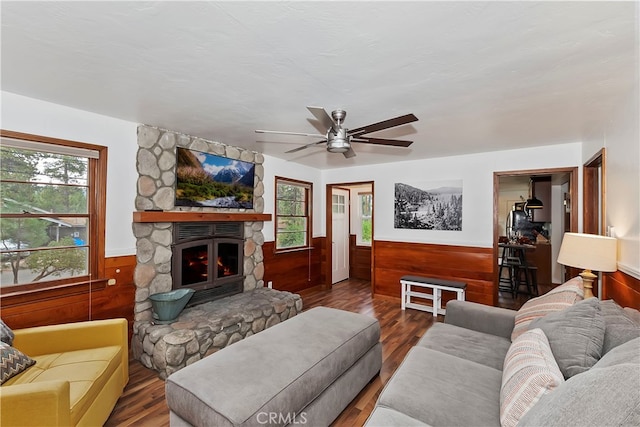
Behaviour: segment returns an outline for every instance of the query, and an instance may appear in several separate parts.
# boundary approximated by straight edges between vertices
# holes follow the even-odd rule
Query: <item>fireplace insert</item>
[[[172,289],[192,288],[196,291],[188,304],[191,306],[242,292],[244,279],[243,271],[244,235],[244,227],[242,222],[216,222],[212,223],[175,223],[174,227],[172,251]]]

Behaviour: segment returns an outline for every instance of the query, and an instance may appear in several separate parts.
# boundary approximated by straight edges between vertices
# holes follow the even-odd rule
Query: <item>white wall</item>
[[[136,169],[137,137],[137,124],[113,118],[21,96],[1,91],[2,110],[0,114],[2,129],[100,145],[108,147],[106,238],[105,248],[107,257],[114,256],[135,254],[135,240],[131,227],[136,191],[137,174]]]
[[[324,222],[325,215],[324,206],[320,207],[318,201],[323,200],[325,189],[321,184],[321,175],[319,170],[314,169],[292,162],[266,155],[264,155],[264,213],[269,213],[275,216],[275,178],[276,176],[304,181],[313,183],[313,212],[312,237],[320,236],[319,230],[325,229],[320,222]],[[275,241],[274,221],[264,223],[263,233],[266,241]]]
[[[376,240],[381,240],[491,247],[493,246],[493,172],[549,168],[581,166],[581,143],[565,144],[524,149],[482,153],[478,154],[410,161],[322,171],[323,184],[368,181],[374,181],[375,218],[374,231]],[[451,180],[463,179],[463,216],[462,231],[441,231],[394,229],[394,186],[396,182],[410,183],[426,181]],[[321,206],[316,205],[316,212],[324,212],[324,199]],[[582,176],[580,172],[578,186],[582,186]],[[583,213],[580,207],[579,216]],[[321,234],[325,232],[324,225]]]
[[[605,140],[606,154],[606,225],[615,227],[615,233],[618,240],[618,269],[640,279],[640,143],[638,93],[640,93],[636,72],[636,84],[634,90],[629,92],[627,97],[616,112]],[[585,152],[585,158],[590,157],[593,153]]]

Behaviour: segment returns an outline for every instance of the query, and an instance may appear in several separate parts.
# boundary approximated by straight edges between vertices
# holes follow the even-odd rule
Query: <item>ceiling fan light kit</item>
[[[362,135],[410,123],[418,120],[416,116],[412,114],[408,114],[351,130],[341,127],[348,113],[344,110],[340,109],[333,110],[330,116],[322,107],[307,106],[307,108],[320,123],[327,129],[324,140],[304,145],[288,151],[285,153],[293,153],[315,145],[326,144],[326,151],[333,153],[342,153],[345,158],[350,158],[356,155],[351,146],[351,142],[402,147],[409,147],[414,141],[395,140],[391,139],[367,137]],[[267,133],[304,136],[319,137],[323,135],[283,131],[256,130],[255,133]]]
[[[346,129],[339,129],[338,133],[334,134],[330,132],[327,135],[327,151],[334,153],[343,153],[347,151],[351,148],[350,142],[348,137],[346,134]]]

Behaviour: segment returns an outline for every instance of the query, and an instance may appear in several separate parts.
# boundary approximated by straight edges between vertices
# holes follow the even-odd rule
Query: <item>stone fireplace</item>
[[[303,306],[299,295],[264,287],[263,242],[263,221],[272,219],[270,215],[264,214],[263,159],[261,154],[152,127],[141,125],[138,129],[138,148],[137,161],[138,177],[133,227],[136,243],[137,264],[133,278],[136,286],[133,333],[131,345],[133,356],[148,368],[156,370],[162,378],[225,347],[298,314]],[[178,146],[255,163],[253,209],[238,209],[174,206],[176,151]],[[187,286],[196,290],[189,304],[174,322],[164,325],[154,321],[149,295]]]
[[[175,213],[180,212],[225,213],[229,224],[235,223],[238,228],[231,237],[225,234],[225,238],[233,238],[234,245],[238,243],[236,253],[237,271],[233,279],[219,279],[217,285],[223,284],[231,294],[264,287],[263,277],[264,271],[262,247],[264,240],[262,232],[263,222],[258,220],[244,220],[236,221],[232,218],[241,214],[262,214],[264,207],[263,165],[264,157],[258,153],[141,124],[138,128],[138,139],[137,168],[138,172],[137,193],[135,204],[138,213]],[[178,146],[204,152],[208,152],[230,158],[255,163],[254,198],[253,209],[235,209],[175,206],[174,186],[175,182],[176,150]],[[137,264],[134,275],[136,289],[134,311],[134,321],[150,321],[152,317],[150,294],[174,290],[175,269],[182,269],[182,261],[178,261],[172,256],[177,244],[189,253],[188,243],[180,242],[180,235],[186,230],[208,228],[214,231],[224,226],[202,222],[182,222],[178,220],[138,221],[134,219],[133,230],[136,240]],[[209,290],[209,294],[214,294],[221,289],[217,286],[211,286],[208,279],[219,278],[218,271],[210,267],[206,273],[208,280],[200,281],[190,277],[197,291]],[[232,242],[227,239],[220,248],[220,242],[211,244],[211,255],[216,261],[221,250],[229,250],[224,244]],[[205,291],[201,293],[191,304],[197,303]],[[234,258],[231,253],[225,252],[227,259]],[[209,295],[212,300],[217,295]],[[198,249],[192,249],[192,254]]]

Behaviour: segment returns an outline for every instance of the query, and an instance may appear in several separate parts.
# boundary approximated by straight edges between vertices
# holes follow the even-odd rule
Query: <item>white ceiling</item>
[[[2,90],[134,122],[152,125],[246,148],[322,169],[581,141],[588,135],[601,135],[621,94],[628,92],[637,73],[638,2],[239,2],[1,2]],[[314,140],[306,137],[255,134],[255,128],[317,133],[307,105],[347,109],[346,127],[353,128],[412,112],[419,122],[370,135],[414,140],[410,149],[353,144],[358,156],[349,160],[316,146],[290,155],[283,152]]]

